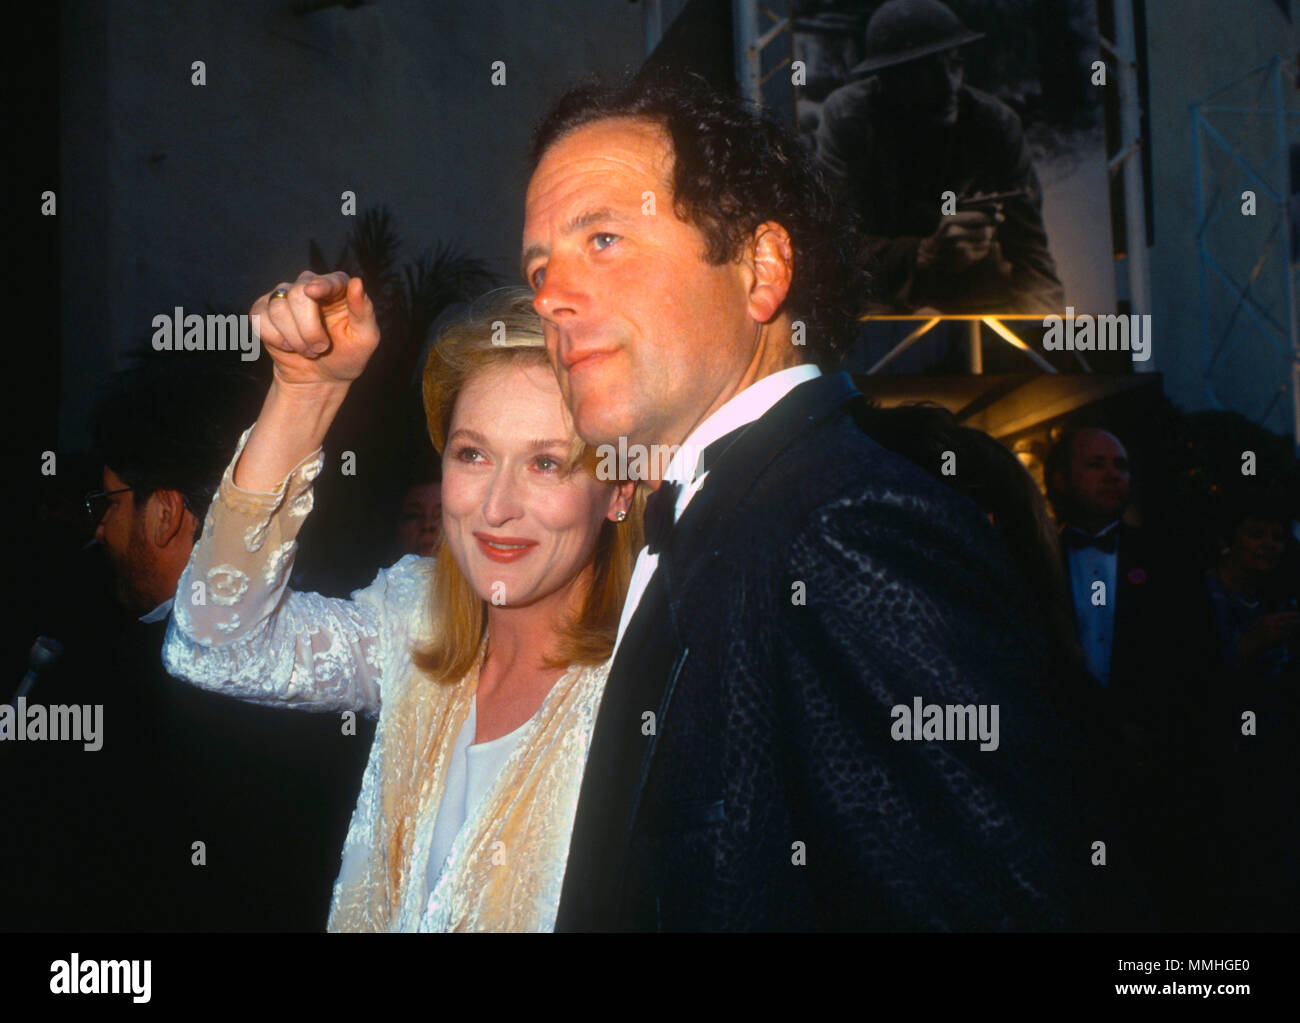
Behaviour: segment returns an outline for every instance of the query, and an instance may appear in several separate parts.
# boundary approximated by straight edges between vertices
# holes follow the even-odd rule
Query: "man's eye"
[[[537,458],[535,463],[538,468],[545,472],[551,472],[560,468],[560,462],[551,456],[547,455],[542,455]]]
[[[534,291],[539,290],[544,282],[545,276],[545,267],[539,267],[533,271],[529,282]]]
[[[602,250],[618,239],[618,236],[610,233],[599,233],[592,236],[592,241],[598,249]]]

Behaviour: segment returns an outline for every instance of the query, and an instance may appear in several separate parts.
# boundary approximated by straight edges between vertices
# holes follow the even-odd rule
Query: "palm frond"
[[[443,311],[457,302],[469,301],[482,291],[497,283],[496,275],[491,272],[484,261],[460,251],[448,242],[427,250],[405,267],[403,286],[396,297],[400,327],[411,345],[418,350],[432,325]]]

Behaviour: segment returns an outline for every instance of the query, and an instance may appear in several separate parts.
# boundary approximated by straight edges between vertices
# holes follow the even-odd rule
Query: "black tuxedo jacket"
[[[1210,734],[1224,729],[1206,717],[1214,629],[1203,600],[1204,584],[1148,531],[1119,522],[1115,593],[1107,595],[1114,612],[1109,681],[1104,688],[1090,675],[1086,677],[1096,689],[1114,753],[1114,770],[1122,784],[1116,804],[1119,826],[1126,832],[1158,911],[1160,928],[1215,930],[1225,926],[1211,897],[1222,874],[1222,853],[1236,844],[1234,837],[1216,833],[1222,798],[1238,798],[1224,788],[1207,753]],[[1062,555],[1067,580],[1071,569],[1068,551],[1063,544]],[[1079,610],[1070,602],[1077,628]]]
[[[1041,640],[1010,612],[1011,570],[997,537],[978,507],[864,435],[853,415],[861,396],[842,372],[800,384],[724,451],[678,523],[617,653],[596,723],[583,782],[557,921],[557,930],[1032,929],[1089,925],[1076,908],[1090,898],[1090,841],[1105,838],[1084,792],[1079,736],[1047,707]],[[976,741],[895,741],[891,710],[920,696],[925,704],[999,705],[999,747],[985,753]]]
[[[1186,642],[1186,628],[1190,621],[1183,622],[1184,643],[1169,644],[1179,634],[1178,611],[1185,604],[1184,587],[1191,581],[1177,577],[1169,559],[1144,531],[1121,521],[1118,526],[1116,591],[1108,596],[1114,607],[1114,625],[1112,638],[1110,691],[1135,696],[1168,674],[1168,662]],[[1068,549],[1062,544],[1062,561],[1067,580],[1073,583]],[[1069,607],[1078,627],[1078,610],[1071,598]]]
[[[1114,614],[1109,680],[1102,694],[1116,725],[1130,748],[1129,766],[1149,771],[1185,771],[1187,767],[1173,762],[1189,756],[1187,743],[1196,743],[1196,722],[1205,700],[1212,631],[1202,597],[1204,586],[1189,567],[1183,567],[1148,531],[1119,522],[1115,593],[1108,595]],[[1067,580],[1072,579],[1068,550],[1062,545],[1062,557]],[[1070,607],[1077,626],[1079,612],[1071,598]]]

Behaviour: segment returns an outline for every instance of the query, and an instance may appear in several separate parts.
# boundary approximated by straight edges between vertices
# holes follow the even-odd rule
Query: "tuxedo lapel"
[[[801,383],[748,428],[717,458],[717,463],[671,533],[612,663],[591,741],[578,804],[555,930],[614,930],[625,926],[622,888],[630,839],[658,736],[665,724],[674,687],[688,657],[677,626],[690,584],[713,558],[709,545],[719,518],[748,492],[774,457],[787,445],[846,402],[861,397],[847,374],[840,373]],[[647,713],[654,713],[654,728],[647,734]]]
[[[1068,547],[1059,540],[1060,532],[1058,532],[1058,551],[1066,588],[1065,596],[1072,626],[1077,638],[1079,631],[1078,610],[1075,604],[1074,593],[1074,581],[1070,556]]]
[[[610,671],[594,728],[582,782],[555,930],[617,930],[628,839],[669,693],[668,684],[685,658],[671,638],[662,571],[655,571],[628,626]],[[655,715],[650,728],[647,712]]]
[[[1128,681],[1130,650],[1135,638],[1129,632],[1140,623],[1140,593],[1136,591],[1139,586],[1145,585],[1146,575],[1143,552],[1140,548],[1138,537],[1132,528],[1121,522],[1117,528],[1120,532],[1117,549],[1115,599],[1112,641],[1112,677],[1122,684]]]
[[[863,399],[846,372],[824,375],[796,386],[767,412],[736,437],[736,441],[720,454],[703,486],[685,510],[672,535],[668,555],[672,567],[670,599],[676,613],[690,581],[708,562],[709,544],[716,538],[719,521],[740,503],[783,450],[848,402]]]
[[[1117,550],[1117,588],[1122,586],[1132,565],[1134,555],[1132,537],[1126,525],[1121,521],[1116,527],[1118,534],[1116,552]]]

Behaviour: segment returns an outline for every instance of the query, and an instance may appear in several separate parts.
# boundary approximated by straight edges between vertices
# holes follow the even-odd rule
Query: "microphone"
[[[56,639],[44,636],[38,636],[30,651],[28,669],[21,682],[14,699],[15,706],[18,699],[25,697],[32,689],[41,673],[55,663],[64,654],[64,645]]]

